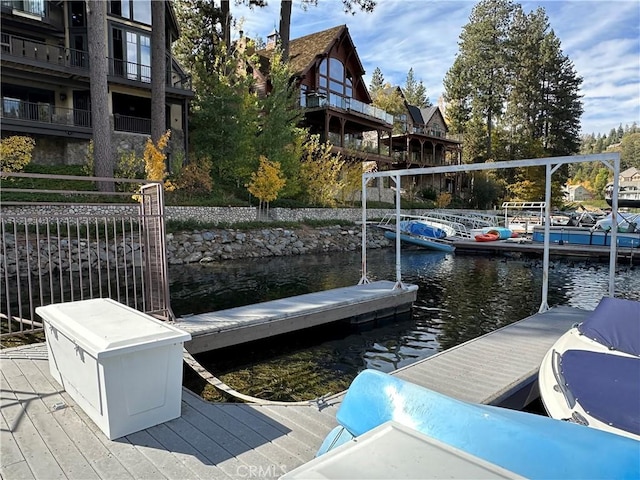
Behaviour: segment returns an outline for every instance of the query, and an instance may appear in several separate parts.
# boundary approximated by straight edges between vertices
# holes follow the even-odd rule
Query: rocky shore
[[[212,262],[244,258],[251,258],[296,255],[315,253],[343,251],[353,251],[361,248],[362,240],[361,226],[344,227],[332,226],[319,228],[303,227],[295,229],[269,228],[247,231],[229,229],[186,232],[167,234],[167,250],[169,265]],[[367,229],[367,248],[375,249],[391,246],[391,242],[385,238],[381,230],[372,227]]]
[[[166,241],[168,264],[175,265],[223,261],[236,259],[296,255],[327,252],[354,251],[361,248],[362,234],[360,226],[341,227],[335,226],[316,228],[302,226],[296,229],[274,228],[265,228],[247,231],[234,229],[209,229],[167,234]],[[114,269],[125,269],[139,267],[143,264],[143,243],[134,235],[113,239],[110,243],[84,240],[76,237],[67,238],[50,237],[38,240],[34,235],[26,244],[23,237],[18,242],[14,235],[6,234],[4,238],[5,245],[0,245],[0,274],[27,276],[29,272],[40,276],[52,271],[89,273],[101,268]],[[391,242],[385,238],[381,230],[372,227],[367,229],[367,248],[373,249],[391,246]]]

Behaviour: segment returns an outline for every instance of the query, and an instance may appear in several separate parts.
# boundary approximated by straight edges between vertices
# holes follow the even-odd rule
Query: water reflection
[[[420,250],[404,250],[402,256],[403,282],[419,285],[418,296],[410,319],[394,322],[368,331],[354,332],[346,325],[338,323],[198,356],[199,360],[210,370],[241,391],[266,398],[297,400],[343,390],[358,372],[367,367],[389,372],[538,312],[541,301],[542,262],[535,260],[441,254]],[[171,267],[170,272],[172,305],[176,314],[199,313],[356,284],[360,277],[361,260],[359,253],[333,253],[329,255],[312,255],[229,262],[218,264]],[[608,265],[587,261],[577,262],[551,261],[548,301],[550,306],[564,305],[592,310],[608,291]],[[368,252],[369,279],[395,279],[395,253],[388,249]],[[616,279],[616,296],[640,301],[640,269],[620,266]],[[196,390],[203,385],[190,385]]]

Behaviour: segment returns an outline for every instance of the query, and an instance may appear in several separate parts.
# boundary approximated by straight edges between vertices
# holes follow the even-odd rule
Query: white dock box
[[[110,299],[93,299],[39,307],[35,309],[44,321],[51,374],[111,440],[180,417],[182,392],[182,350],[184,342],[190,340],[190,335],[169,324]]]

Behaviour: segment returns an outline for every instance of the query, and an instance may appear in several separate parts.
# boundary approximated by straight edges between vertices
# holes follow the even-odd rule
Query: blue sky
[[[458,50],[458,40],[463,26],[469,22],[469,17],[475,2],[468,0],[379,0],[374,12],[369,14],[358,11],[353,15],[343,13],[341,0],[318,0],[318,6],[303,11],[300,0],[293,0],[291,39],[342,24],[347,24],[365,70],[367,86],[374,68],[379,67],[388,83],[403,85],[408,71],[413,68],[415,76],[425,84],[430,100],[435,104],[443,91],[442,81]],[[609,133],[611,129],[640,122],[640,0],[584,0],[572,1],[520,1],[526,13],[542,6],[547,13],[551,27],[561,41],[563,51],[573,62],[577,72],[583,79],[581,90],[585,110],[581,120],[582,133]],[[242,28],[246,36],[265,38],[279,23],[280,1],[269,0],[266,8],[252,10],[232,5],[232,13],[236,19],[243,18]]]

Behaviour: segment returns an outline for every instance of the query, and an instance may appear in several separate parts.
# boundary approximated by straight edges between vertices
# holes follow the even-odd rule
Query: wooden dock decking
[[[111,442],[50,376],[45,344],[38,344],[0,351],[2,365],[0,417],[0,473],[6,480],[26,478],[110,479],[117,478],[275,478],[313,458],[324,437],[336,423],[335,415],[341,396],[332,397],[326,406],[264,406],[224,403],[209,403],[183,388],[182,417]],[[584,319],[588,312],[568,307],[559,307],[530,317],[394,372],[399,377],[463,400],[496,404],[519,388],[520,382],[533,380],[544,354],[557,338],[575,323]]]
[[[193,339],[184,345],[190,353],[195,354],[294,331],[348,318],[355,318],[354,324],[410,311],[411,305],[416,299],[418,286],[414,285],[406,285],[402,288],[394,288],[395,282],[383,280],[369,283],[307,294],[213,312],[182,317],[177,320],[175,326],[191,334]]]
[[[542,258],[544,250],[543,243],[530,241],[521,243],[509,241],[477,242],[473,240],[457,239],[453,241],[457,253],[470,253],[479,254],[493,253],[511,255],[528,255]],[[610,247],[606,246],[570,244],[566,243],[562,245],[552,242],[549,246],[549,254],[551,258],[579,258],[603,261],[608,261],[610,256]],[[618,247],[617,252],[618,262],[629,264],[640,264],[640,248]]]

